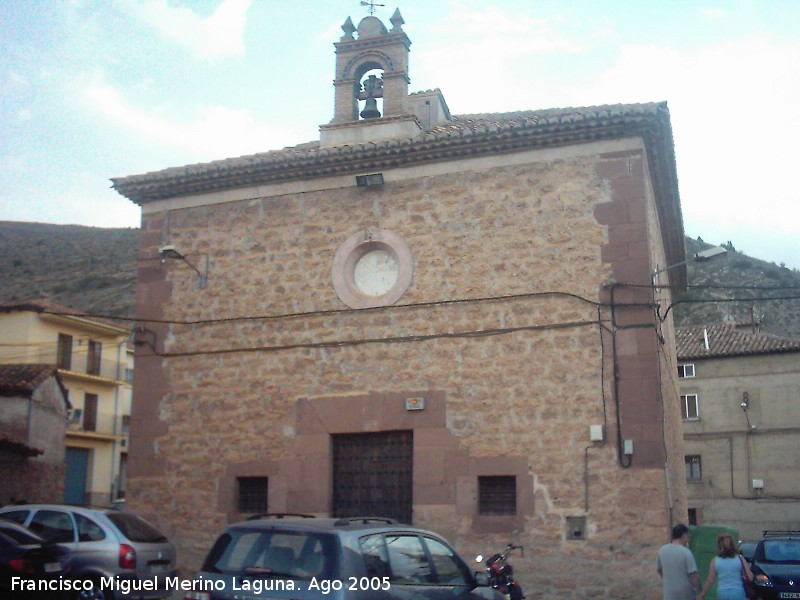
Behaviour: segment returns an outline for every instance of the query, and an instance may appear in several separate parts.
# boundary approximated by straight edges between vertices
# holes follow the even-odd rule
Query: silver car
[[[135,598],[167,598],[171,592],[167,586],[167,577],[176,577],[176,555],[174,545],[162,534],[146,521],[129,512],[106,509],[92,509],[75,506],[52,504],[28,504],[0,508],[0,517],[20,523],[49,542],[69,548],[72,553],[72,578],[80,582],[80,592],[75,596],[80,600],[97,600]]]
[[[213,545],[203,566],[185,596],[185,600],[255,600],[264,599],[326,600],[503,600],[503,596],[488,586],[487,577],[479,577],[443,538],[433,532],[398,523],[392,519],[368,517],[348,518],[318,518],[293,515],[257,515],[246,521],[228,526]]]

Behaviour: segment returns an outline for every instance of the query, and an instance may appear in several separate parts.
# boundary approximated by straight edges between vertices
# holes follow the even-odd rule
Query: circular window
[[[413,265],[410,251],[404,240],[399,236],[387,230],[368,230],[359,232],[347,239],[337,251],[334,260],[332,273],[333,285],[338,297],[350,308],[364,308],[390,305],[397,301],[411,284],[413,273]]]
[[[383,249],[376,249],[366,253],[357,261],[354,272],[354,279],[356,287],[363,293],[369,296],[380,296],[385,294],[396,284],[399,270],[397,258],[394,253]]]

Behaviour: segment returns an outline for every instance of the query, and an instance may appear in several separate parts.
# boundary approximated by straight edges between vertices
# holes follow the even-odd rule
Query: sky
[[[319,127],[333,118],[334,43],[342,36],[341,26],[349,15],[356,24],[369,13],[357,0],[1,0],[0,5],[0,220],[75,224],[103,227],[139,227],[141,209],[111,189],[110,178],[256,153],[319,139]],[[713,244],[732,242],[738,252],[800,270],[800,151],[800,2],[793,0],[396,0],[374,10],[385,24],[399,7],[411,42],[409,92],[440,88],[453,114],[667,101],[672,121],[685,233]]]

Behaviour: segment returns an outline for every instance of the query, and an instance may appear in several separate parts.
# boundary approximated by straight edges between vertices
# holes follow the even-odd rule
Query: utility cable
[[[676,306],[681,304],[714,303],[734,303],[743,302],[747,303],[762,302],[767,302],[775,300],[800,300],[800,296],[775,296],[777,297],[759,298],[720,298],[700,300],[700,299],[695,300],[691,299],[675,301],[668,306],[663,316],[660,313],[660,307],[657,308],[657,315],[661,323],[665,321],[671,309]]]
[[[45,310],[40,312],[60,316],[68,316],[88,318],[102,318],[145,323],[194,326],[242,321],[263,320],[273,320],[308,317],[359,314],[382,311],[391,311],[412,308],[427,308],[435,306],[446,306],[450,305],[525,299],[541,297],[562,297],[575,299],[593,306],[604,307],[608,304],[601,303],[570,292],[554,291],[534,292],[520,294],[414,303],[358,309],[340,309],[287,313],[244,316],[197,320],[180,320],[158,319],[138,317],[121,317],[101,314]],[[651,304],[632,304],[623,306],[652,308]]]
[[[175,358],[205,355],[217,355],[259,352],[272,352],[299,349],[337,348],[350,347],[371,344],[389,344],[430,341],[440,339],[463,339],[489,337],[514,333],[524,331],[540,331],[592,326],[597,325],[597,321],[579,321],[540,325],[530,325],[506,328],[498,328],[461,332],[453,332],[419,335],[385,337],[387,338],[369,338],[349,340],[335,340],[324,342],[313,342],[268,346],[258,346],[217,349],[199,350],[180,352],[160,352],[156,350],[154,342],[146,341],[139,342],[150,347],[154,355],[163,358]]]

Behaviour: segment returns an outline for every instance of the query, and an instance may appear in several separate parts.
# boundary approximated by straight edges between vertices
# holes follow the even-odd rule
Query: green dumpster
[[[704,584],[709,571],[709,566],[712,559],[717,555],[718,551],[716,540],[718,535],[722,533],[729,533],[733,538],[734,542],[738,543],[739,537],[738,529],[723,525],[703,524],[705,525],[690,526],[691,535],[689,544],[689,548],[693,553],[698,566],[698,575],[700,579],[700,585]],[[706,600],[716,600],[717,596],[716,583],[706,596]]]

